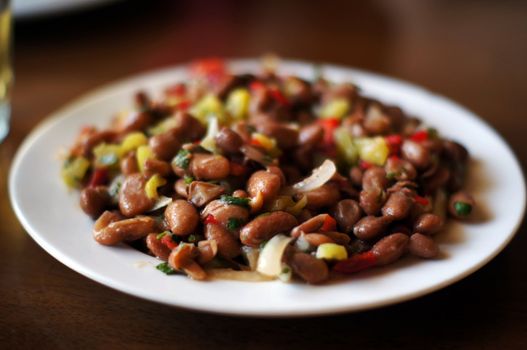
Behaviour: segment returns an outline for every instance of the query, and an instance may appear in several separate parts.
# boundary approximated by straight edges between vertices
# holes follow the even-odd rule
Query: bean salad
[[[156,100],[144,92],[136,93],[134,108],[116,114],[106,129],[84,126],[67,152],[61,174],[66,186],[80,190],[80,208],[94,220],[93,237],[99,244],[112,246],[125,243],[160,260],[157,269],[167,274],[185,274],[196,280],[219,278],[253,281],[298,279],[311,284],[317,284],[367,269],[390,264],[409,254],[425,259],[440,258],[440,250],[433,237],[444,228],[446,218],[467,219],[473,211],[475,201],[463,188],[469,156],[467,149],[458,142],[444,138],[435,130],[400,109],[364,95],[358,87],[350,83],[333,83],[319,76],[312,81],[277,73],[278,60],[266,59],[259,74],[232,74],[221,59],[205,59],[189,64],[187,81],[169,86]]]

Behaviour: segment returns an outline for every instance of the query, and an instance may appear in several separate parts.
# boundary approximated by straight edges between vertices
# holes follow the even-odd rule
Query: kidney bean
[[[164,214],[166,220],[169,226],[171,231],[176,235],[181,236],[185,236],[191,234],[196,228],[198,224],[199,220],[199,216],[197,211],[195,207],[191,204],[185,200],[176,200],[170,203],[167,207]]]
[[[152,120],[152,118],[150,114],[146,112],[140,112],[136,112],[130,113],[121,120],[120,119],[119,131],[124,134],[135,131],[143,130],[149,126]]]
[[[249,209],[236,205],[232,205],[226,204],[218,200],[213,200],[205,207],[201,214],[202,219],[205,219],[208,215],[212,215],[216,221],[224,226],[228,224],[229,219],[236,219],[241,222],[246,223],[249,217]]]
[[[447,187],[448,191],[452,192],[456,192],[459,191],[462,187],[464,183],[466,171],[466,166],[462,164],[458,163],[455,163],[451,165],[450,170],[450,175],[449,179],[447,183]]]
[[[232,194],[233,197],[244,198],[250,197],[246,191],[238,189],[239,190],[235,190]]]
[[[374,166],[365,171],[362,177],[362,186],[365,191],[385,189],[388,183],[388,179],[386,177],[386,173],[384,169],[380,167]]]
[[[85,213],[93,218],[96,218],[104,212],[112,203],[112,199],[108,192],[107,188],[104,186],[97,186],[95,187],[87,187],[82,190],[80,194],[80,205],[82,209]]]
[[[312,218],[313,216],[310,210],[304,208],[297,217],[297,218],[299,222],[303,222],[308,220]]]
[[[216,146],[221,149],[224,153],[231,154],[235,154],[240,153],[240,149],[243,144],[242,138],[236,132],[231,129],[227,127],[222,127],[218,133],[215,137]]]
[[[144,164],[144,171],[145,175],[149,177],[154,175],[155,174],[159,174],[159,175],[164,177],[168,176],[172,173],[172,169],[171,165],[167,162],[158,159],[154,159],[152,157],[151,159],[147,159]]]
[[[394,262],[400,258],[406,251],[408,247],[409,241],[409,237],[402,233],[395,233],[390,235],[383,238],[375,244],[372,248],[372,253],[376,256],[377,260],[377,265],[381,266],[390,264]]]
[[[191,244],[180,244],[177,248],[173,249],[169,256],[168,261],[169,265],[173,268],[177,270],[182,270],[190,277],[197,280],[203,280],[207,277],[206,273],[203,269],[195,260],[200,254],[198,248]]]
[[[475,204],[473,197],[469,194],[463,191],[459,191],[451,195],[449,199],[448,210],[449,214],[455,218],[460,219],[465,219],[469,217]]]
[[[98,145],[103,142],[111,143],[116,140],[117,134],[116,132],[107,130],[99,131],[95,128],[87,128],[81,132],[77,139],[76,143],[72,150],[72,154],[78,154],[88,158],[92,155],[92,150]]]
[[[196,207],[200,207],[219,197],[220,195],[224,193],[224,189],[222,186],[210,183],[199,181],[193,181],[188,188],[188,200],[193,203]]]
[[[353,229],[353,232],[356,237],[362,240],[370,240],[377,237],[381,235],[387,227],[391,220],[389,217],[383,217],[365,216],[356,223]]]
[[[135,152],[131,152],[124,156],[120,162],[120,169],[122,173],[126,176],[139,172],[138,166],[137,165],[137,161],[136,157]]]
[[[164,261],[167,261],[169,256],[171,252],[171,249],[161,242],[161,240],[157,239],[157,234],[155,233],[151,233],[146,236],[146,243],[147,247],[153,255],[160,259]]]
[[[409,181],[405,180],[407,181],[399,181],[397,182],[389,188],[387,192],[389,193],[402,192],[406,194],[406,195],[410,197],[414,197],[416,194],[417,185],[415,182]]]
[[[369,106],[363,125],[367,132],[373,134],[385,134],[390,130],[391,126],[391,122],[389,117],[383,113],[381,106],[377,104],[373,104]]]
[[[153,136],[149,140],[149,145],[155,157],[159,159],[168,161],[172,159],[177,153],[181,146],[181,142],[171,129],[163,133]]]
[[[439,254],[439,248],[432,238],[423,234],[419,233],[415,233],[410,236],[409,244],[408,248],[410,253],[421,258],[436,258]]]
[[[438,189],[442,187],[449,181],[450,177],[450,172],[446,167],[439,166],[433,174],[428,177],[423,179],[422,184],[423,182],[424,192],[427,193],[433,193]]]
[[[324,232],[323,234],[330,238],[337,244],[343,245],[347,245],[351,240],[350,236],[344,233],[332,231],[328,232]]]
[[[388,199],[384,205],[382,209],[382,215],[390,217],[394,220],[402,220],[408,215],[413,204],[413,200],[401,191],[397,191],[399,192],[394,192],[389,195]]]
[[[405,140],[402,145],[401,150],[403,158],[407,160],[418,169],[422,169],[426,168],[429,164],[431,160],[430,154],[428,150],[424,146],[419,143],[409,140]]]
[[[194,177],[201,180],[218,180],[226,178],[229,174],[230,170],[230,164],[227,158],[220,155],[206,154],[199,153],[195,153],[192,158],[190,162],[189,168]]]
[[[258,247],[263,242],[271,238],[279,233],[289,233],[290,230],[297,225],[297,219],[292,215],[283,211],[276,211],[268,214],[260,215],[245,225],[240,232],[240,239],[242,244],[254,247]]]
[[[124,241],[133,241],[144,237],[151,233],[156,231],[157,227],[155,220],[153,218],[146,216],[139,216],[132,218],[116,221],[112,221],[116,218],[110,218],[111,214],[107,215],[103,214],[100,219],[99,225],[95,224],[93,232],[94,238],[98,243],[105,245],[115,245]],[[104,222],[108,222],[110,223],[102,228]]]
[[[217,245],[218,253],[222,256],[226,258],[233,258],[237,256],[241,253],[241,247],[236,237],[223,226],[218,224],[206,224],[205,227],[205,237],[210,241],[215,241]]]
[[[275,139],[279,148],[282,149],[290,149],[294,147],[298,144],[298,140],[299,134],[298,130],[292,128],[286,125],[281,123],[271,122],[264,122],[256,123],[255,126],[258,132],[271,137]]]
[[[416,178],[417,172],[414,166],[408,161],[403,159],[389,157],[385,165],[385,170],[387,177],[395,179],[399,181],[404,180],[413,180]]]
[[[350,169],[349,176],[351,181],[354,186],[362,186],[363,172],[358,166],[354,166]]]
[[[316,258],[310,254],[298,252],[291,255],[288,262],[292,269],[295,274],[307,282],[311,284],[315,284],[323,282],[329,278],[329,270],[326,263],[322,260]]]
[[[261,195],[262,194],[264,201],[268,201],[273,198],[277,196],[280,190],[282,181],[279,175],[268,171],[261,170],[253,173],[250,177],[247,182],[247,191],[251,197],[256,197],[260,191]]]
[[[304,234],[303,237],[311,246],[317,247],[322,244],[327,243],[335,243],[331,238],[324,234],[320,233],[307,233],[309,234]]]
[[[443,218],[437,215],[430,213],[425,213],[418,217],[414,224],[414,231],[427,235],[431,235],[436,233],[442,229],[443,225]]]
[[[115,222],[125,219],[125,217],[118,211],[108,211],[108,210],[103,212],[95,222],[93,228],[94,232],[96,231],[100,231],[112,223]]]
[[[360,206],[367,215],[376,215],[381,209],[385,200],[386,196],[385,192],[379,189],[375,190],[364,190],[360,192],[359,200]]]
[[[217,244],[216,241],[213,241],[203,240],[198,242],[197,246],[199,251],[199,255],[197,259],[197,262],[201,265],[207,264],[208,262],[212,261],[217,254],[218,250]]]
[[[142,174],[137,173],[127,176],[124,180],[119,192],[119,207],[121,212],[126,216],[131,217],[145,212],[152,208],[154,201],[146,196],[145,187],[147,180]]]
[[[339,201],[340,197],[340,193],[338,187],[335,183],[329,182],[316,189],[309,191],[305,193],[308,202],[306,207],[309,209],[317,209],[325,207],[329,207],[333,205]]]
[[[317,146],[321,142],[324,135],[324,131],[321,125],[317,124],[311,124],[302,127],[299,132],[299,144],[303,146],[311,147]]]
[[[186,183],[184,179],[178,179],[175,183],[174,185],[174,189],[177,194],[182,197],[186,199],[188,198],[188,190],[189,184]]]
[[[454,141],[444,140],[442,144],[442,153],[447,159],[461,164],[465,163],[468,159],[469,154],[466,148],[462,145]]]
[[[194,118],[193,116],[186,112],[178,111],[173,117],[177,122],[177,126],[170,131],[179,139],[184,142],[189,141],[191,142],[200,139],[205,135],[206,131],[205,127],[201,123],[198,119]]]
[[[303,233],[307,233],[316,232],[320,230],[324,224],[328,219],[332,219],[329,214],[324,213],[310,218],[292,229],[291,234],[292,237],[299,237]]]
[[[347,233],[352,232],[354,224],[360,219],[362,215],[362,211],[359,205],[355,200],[349,199],[345,199],[338,202],[336,206],[332,210],[333,216],[337,222],[339,229]]]

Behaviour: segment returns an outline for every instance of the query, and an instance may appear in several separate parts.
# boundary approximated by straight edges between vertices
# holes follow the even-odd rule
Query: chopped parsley
[[[177,166],[184,169],[187,169],[189,165],[190,161],[191,155],[190,151],[183,149],[181,149],[177,154],[174,159],[173,161],[176,165]]]
[[[194,180],[195,179],[191,176],[185,175],[183,179],[185,184],[189,184],[193,182]]]
[[[192,234],[188,236],[187,241],[190,243],[197,243],[200,239],[200,237],[198,235]]]
[[[390,180],[395,179],[397,175],[397,173],[395,172],[389,172],[386,174],[386,178]]]
[[[168,275],[176,274],[178,271],[169,266],[170,265],[166,262],[164,262],[157,265],[156,268],[157,269],[162,272]]]
[[[432,139],[437,139],[439,137],[439,133],[438,133],[437,129],[431,127],[427,129],[428,137]]]
[[[229,218],[226,225],[229,230],[233,231],[241,227],[243,223],[243,222],[241,219],[233,217]]]
[[[454,203],[454,208],[458,216],[467,216],[471,213],[472,209],[472,207],[470,204],[463,202],[461,202],[459,201]]]
[[[161,233],[160,233],[155,237],[159,240],[168,235],[170,235],[170,232],[166,231],[165,231]]]
[[[250,199],[246,198],[235,197],[233,196],[223,195],[220,197],[220,201],[226,204],[237,205],[242,207],[249,208],[249,205]]]

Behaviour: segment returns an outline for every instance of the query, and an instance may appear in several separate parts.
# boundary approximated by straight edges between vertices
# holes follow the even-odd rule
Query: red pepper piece
[[[180,102],[176,105],[177,110],[186,111],[191,106],[191,102],[188,100],[184,100]]]
[[[107,184],[108,178],[108,170],[105,168],[96,168],[91,175],[88,186],[90,187],[94,187]]]
[[[353,256],[345,260],[341,261],[334,265],[333,270],[337,272],[348,274],[356,273],[363,270],[376,266],[377,262],[377,258],[373,252],[369,251],[367,252],[361,253]]]
[[[368,162],[363,160],[359,160],[359,166],[362,170],[366,170],[372,167],[373,166],[372,164]]]
[[[417,195],[415,195],[414,199],[416,203],[417,203],[423,206],[427,206],[429,204],[429,200],[427,198]]]
[[[161,243],[162,243],[170,249],[172,250],[173,249],[177,247],[178,245],[177,243],[173,241],[171,235],[166,235],[161,238]]]
[[[328,232],[335,231],[336,229],[337,224],[335,219],[332,217],[328,215],[325,219],[320,229],[321,232]]]
[[[400,157],[397,155],[391,155],[389,158],[396,161],[400,160]]]
[[[409,138],[413,141],[418,142],[426,141],[429,137],[428,131],[426,130],[421,130],[416,132]]]
[[[400,149],[403,141],[401,136],[396,134],[394,135],[390,135],[385,137],[386,142],[389,148],[390,152],[391,155],[395,155],[400,153]]]
[[[320,119],[318,122],[320,124],[324,131],[324,136],[323,143],[324,141],[324,146],[329,147],[327,146],[332,146],[335,144],[334,139],[334,132],[336,128],[340,125],[340,123],[339,119],[335,118],[328,118],[324,119]]]
[[[211,214],[210,214],[204,219],[204,223],[207,224],[219,224],[219,223],[215,217]]]
[[[185,84],[180,83],[169,87],[165,90],[165,94],[168,96],[170,96],[181,97],[185,95],[187,90]]]
[[[208,78],[213,78],[225,76],[227,71],[224,60],[217,58],[207,58],[205,59],[197,60],[191,63],[190,70],[191,74]]]
[[[289,101],[287,99],[282,93],[280,90],[274,88],[269,90],[270,95],[277,101],[280,105],[287,106],[289,105]]]
[[[235,162],[230,161],[230,174],[236,176],[241,176],[245,174],[247,170],[248,169],[244,166]]]
[[[249,87],[251,91],[262,90],[266,88],[264,84],[261,82],[257,80],[253,81],[249,84]]]

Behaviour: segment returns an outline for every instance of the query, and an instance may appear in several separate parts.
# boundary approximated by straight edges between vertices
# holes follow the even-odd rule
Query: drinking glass
[[[0,0],[0,143],[5,137],[9,130],[10,106],[9,97],[10,99],[10,90],[13,76],[11,66],[11,42],[12,26],[11,19],[10,0]]]

